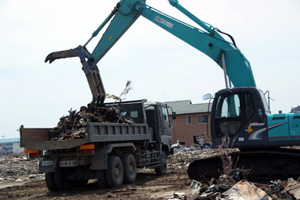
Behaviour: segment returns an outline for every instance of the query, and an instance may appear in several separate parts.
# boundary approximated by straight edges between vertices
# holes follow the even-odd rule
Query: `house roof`
[[[20,138],[8,138],[6,139],[0,139],[0,144],[13,143],[19,143],[20,142]]]
[[[210,107],[208,111],[208,103],[204,103],[192,104],[191,100],[182,100],[180,101],[171,101],[165,102],[168,106],[172,107],[173,111],[177,113],[175,114],[185,114],[202,113],[206,113],[211,111],[211,103],[209,107]],[[169,113],[171,113],[171,110],[169,110]]]

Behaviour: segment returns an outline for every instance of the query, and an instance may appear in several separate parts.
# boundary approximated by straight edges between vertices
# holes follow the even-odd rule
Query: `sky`
[[[101,23],[111,11],[118,1],[88,0],[84,1],[76,0],[51,1],[29,0],[1,0],[0,5],[0,53],[1,57],[0,66],[0,103],[1,107],[0,120],[0,138],[12,138],[19,137],[18,130],[21,124],[28,128],[55,127],[61,116],[66,115],[70,109],[78,109],[92,100],[92,96],[78,58],[72,58],[55,61],[51,65],[43,61],[50,52],[74,48],[85,43],[93,32]],[[180,4],[202,20],[233,36],[239,48],[250,62],[257,86],[264,91],[270,91],[272,113],[278,113],[278,111],[289,112],[292,106],[300,104],[300,94],[299,90],[300,80],[300,0],[267,0],[263,1],[213,0],[179,0]],[[212,94],[225,87],[223,72],[218,65],[205,55],[157,26],[141,16],[98,64],[106,92],[110,94],[119,95],[124,90],[127,80],[132,80],[132,89],[126,96],[126,100],[147,99],[153,101],[163,101],[190,100],[194,103],[206,103],[201,97],[208,93]],[[147,0],[147,4],[171,16],[195,26],[195,24],[175,8],[171,6],[167,0]],[[91,52],[100,37],[96,37],[88,47]]]

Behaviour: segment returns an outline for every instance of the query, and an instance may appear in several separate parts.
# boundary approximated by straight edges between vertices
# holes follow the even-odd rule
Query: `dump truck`
[[[131,183],[135,182],[137,173],[137,168],[148,168],[155,169],[156,175],[164,175],[167,170],[167,157],[171,152],[171,128],[167,106],[166,104],[158,102],[147,102],[147,100],[140,100],[117,103],[122,116],[129,116],[135,123],[110,123],[88,122],[86,129],[86,138],[70,140],[52,140],[49,134],[50,128],[26,128],[21,125],[20,132],[21,146],[25,148],[29,154],[39,154],[39,173],[45,173],[45,178],[46,184],[50,191],[57,191],[69,189],[74,186],[83,185],[87,184],[89,179],[96,179],[100,188],[115,187],[119,187],[124,183]],[[107,107],[116,106],[116,103],[105,103],[103,106]],[[174,117],[176,113],[172,113]]]

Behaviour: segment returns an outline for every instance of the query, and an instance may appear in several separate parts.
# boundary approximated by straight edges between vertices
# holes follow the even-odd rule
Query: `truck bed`
[[[51,142],[49,135],[50,128],[21,128],[20,131],[21,142],[20,145],[21,147],[39,150],[48,150],[67,149],[76,147],[80,145],[88,143],[107,142],[115,142],[145,140],[151,140],[152,136],[152,132],[149,128],[147,124],[129,124],[107,123],[89,122],[87,129],[87,137],[82,139],[67,140],[61,141],[56,140]]]

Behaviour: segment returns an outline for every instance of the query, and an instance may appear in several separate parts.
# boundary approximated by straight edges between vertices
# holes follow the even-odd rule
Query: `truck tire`
[[[67,180],[67,170],[66,168],[56,167],[54,174],[54,181],[57,188],[57,189],[61,191],[62,190],[66,190],[71,189],[71,182]]]
[[[155,168],[156,175],[161,176],[161,175],[165,175],[167,171],[167,157],[165,152],[163,150],[161,153],[161,157],[160,159],[161,163],[159,167]]]
[[[126,154],[122,157],[122,161],[124,172],[124,178],[123,182],[126,183],[134,183],[136,179],[137,172],[136,171],[136,162],[135,157],[131,154]]]
[[[113,187],[120,187],[122,186],[124,174],[123,167],[121,160],[118,156],[111,156],[108,161],[108,168],[106,171],[105,175],[108,186]]]
[[[105,178],[105,170],[97,170],[96,173],[97,182],[100,189],[104,189],[108,187],[107,182]]]
[[[58,190],[55,183],[54,176],[54,172],[48,172],[46,173],[45,174],[45,181],[48,188],[51,192],[53,192],[58,191]]]

